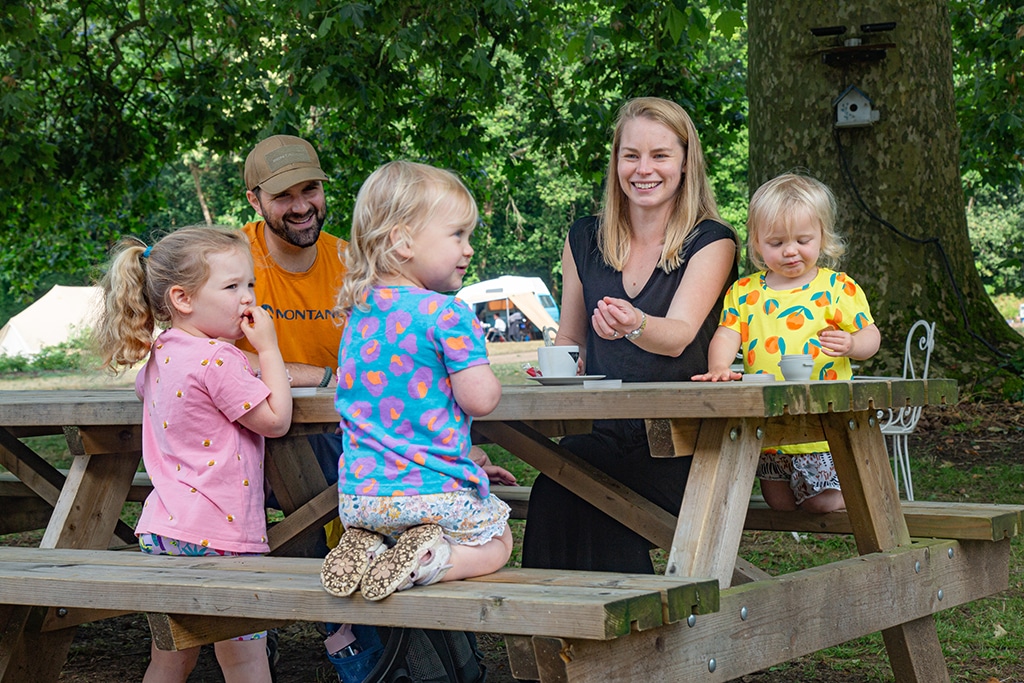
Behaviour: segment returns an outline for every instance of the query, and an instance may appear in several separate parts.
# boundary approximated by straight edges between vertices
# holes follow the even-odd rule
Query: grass
[[[939,637],[954,683],[1024,681],[1024,669],[1018,654],[1024,650],[1024,541],[1019,537],[1011,541],[1010,588],[998,595],[940,612],[935,616]],[[912,463],[915,491],[919,500],[967,501],[1024,504],[1024,465],[1011,461],[986,463],[967,468],[915,453]],[[770,668],[765,674],[772,681],[803,681],[836,680],[864,682],[892,681],[892,674],[880,634],[874,634]],[[801,534],[797,540],[791,533],[744,532],[740,555],[773,575],[787,573],[855,556],[858,552],[850,535]],[[0,389],[59,388],[92,388],[131,385],[131,376],[112,379],[95,373],[43,373],[18,379],[0,378]],[[535,356],[536,342],[494,344],[490,350],[495,371],[504,384],[528,384],[520,365]],[[58,467],[68,467],[71,458],[61,437],[36,437],[28,440],[32,448]],[[484,445],[492,460],[512,471],[523,486],[531,484],[537,472],[498,446]],[[0,544],[38,542],[41,532],[34,535],[0,536]],[[518,541],[511,561],[518,563],[524,522],[513,521],[513,531]],[[137,505],[125,509],[123,517],[130,522],[137,513]],[[970,424],[951,426],[951,432],[967,432]],[[665,553],[655,552],[655,561],[663,566]]]

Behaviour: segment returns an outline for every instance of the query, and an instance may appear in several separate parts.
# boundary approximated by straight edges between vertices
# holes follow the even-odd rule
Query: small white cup
[[[563,345],[559,346],[542,346],[538,348],[538,363],[542,377],[569,377],[577,375],[577,363],[579,356],[579,347],[575,345]]]
[[[784,378],[788,381],[810,381],[814,363],[813,358],[810,354],[792,354],[790,355],[784,355],[778,364],[782,372]]]

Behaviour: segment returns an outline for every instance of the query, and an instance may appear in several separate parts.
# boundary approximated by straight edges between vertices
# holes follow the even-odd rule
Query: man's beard
[[[325,220],[326,208],[319,210],[313,209],[315,213],[314,227],[303,230],[294,230],[288,227],[287,219],[297,215],[293,213],[286,214],[279,220],[272,221],[265,218],[267,227],[277,236],[289,244],[302,248],[313,246],[317,241]]]

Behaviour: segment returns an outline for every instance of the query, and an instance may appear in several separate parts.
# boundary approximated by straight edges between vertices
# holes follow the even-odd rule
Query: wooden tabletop
[[[575,386],[548,387],[515,385],[503,387],[503,397],[492,414],[475,419],[482,421],[537,420],[559,420],[627,418],[769,417],[892,408],[916,405],[939,405],[957,401],[957,388],[954,380],[863,379],[855,381],[752,383],[692,383],[688,382],[628,383],[618,388],[594,389]],[[132,389],[85,391],[0,391],[0,426],[80,425],[138,425],[141,421],[139,402]],[[338,416],[333,403],[334,389],[321,389],[294,397],[293,423],[336,423]]]

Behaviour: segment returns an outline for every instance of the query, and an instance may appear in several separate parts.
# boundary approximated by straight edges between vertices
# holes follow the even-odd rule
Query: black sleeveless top
[[[598,220],[595,215],[578,220],[571,226],[568,241],[583,288],[585,311],[593,311],[602,297],[609,296],[626,300],[650,316],[666,317],[671,302],[682,280],[691,257],[707,245],[725,239],[735,242],[735,234],[729,227],[715,221],[705,220],[697,225],[682,247],[682,266],[667,274],[657,266],[637,297],[628,297],[622,283],[622,274],[605,263],[597,245]],[[586,346],[587,356],[586,374],[601,374],[628,382],[667,381],[689,381],[691,376],[707,372],[707,354],[710,341],[718,325],[725,291],[739,276],[735,258],[730,274],[717,298],[717,302],[702,324],[694,339],[678,358],[650,353],[624,339],[604,340],[589,329]]]

